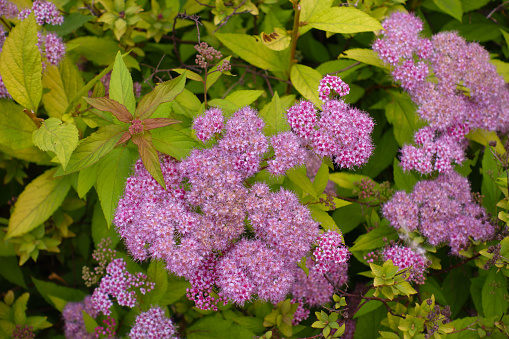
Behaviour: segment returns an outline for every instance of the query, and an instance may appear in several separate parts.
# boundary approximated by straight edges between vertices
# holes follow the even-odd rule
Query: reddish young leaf
[[[157,150],[154,148],[150,132],[146,132],[143,134],[137,134],[132,137],[132,141],[138,146],[138,150],[141,158],[144,165],[147,170],[152,176],[162,187],[166,189],[164,180],[160,164],[159,157]]]
[[[119,141],[118,141],[116,145],[119,145],[124,143],[128,141],[131,137],[131,133],[128,131],[126,131],[122,136]]]
[[[127,123],[131,122],[133,118],[131,114],[125,106],[121,104],[114,100],[110,99],[106,97],[100,98],[84,98],[90,105],[97,109],[102,111],[106,111],[110,112],[115,115],[119,121]]]
[[[142,121],[143,127],[144,125],[144,130],[148,130],[156,128],[168,126],[168,125],[180,123],[182,121],[166,118],[154,118],[152,119],[146,119]]]

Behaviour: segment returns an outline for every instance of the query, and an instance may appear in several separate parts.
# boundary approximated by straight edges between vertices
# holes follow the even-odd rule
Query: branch
[[[246,0],[243,0],[241,4],[236,7],[234,7],[234,9],[232,13],[221,20],[218,26],[214,31],[213,33],[215,33],[222,27],[226,24],[231,17],[237,14],[249,13],[252,11],[248,10],[240,12],[237,12],[238,8],[239,9],[245,4]]]

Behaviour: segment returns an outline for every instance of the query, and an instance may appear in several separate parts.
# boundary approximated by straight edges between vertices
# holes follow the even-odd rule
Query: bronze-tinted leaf
[[[151,119],[146,119],[142,121],[143,127],[144,125],[144,130],[148,130],[156,128],[168,126],[168,125],[180,123],[181,121],[173,119],[165,118],[155,118]]]
[[[119,121],[129,123],[133,118],[131,114],[125,106],[118,102],[114,100],[110,99],[106,97],[100,98],[84,98],[90,105],[97,109],[102,111],[106,111],[110,112],[115,115]]]
[[[138,150],[141,158],[144,165],[147,170],[152,176],[162,187],[166,189],[164,180],[160,164],[159,157],[157,150],[154,148],[150,132],[146,132],[143,134],[137,134],[132,137],[132,141],[138,146]]]

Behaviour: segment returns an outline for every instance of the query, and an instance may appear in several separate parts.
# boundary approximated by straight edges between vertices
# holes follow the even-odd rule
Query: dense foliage
[[[509,334],[509,191],[509,86],[509,2],[490,0],[103,0],[0,0],[0,175],[2,179],[0,224],[0,338],[363,338],[506,338]]]

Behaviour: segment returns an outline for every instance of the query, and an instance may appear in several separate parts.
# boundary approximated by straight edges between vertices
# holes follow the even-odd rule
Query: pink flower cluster
[[[207,110],[204,115],[195,118],[193,124],[193,128],[196,132],[197,138],[204,142],[208,141],[213,135],[221,133],[224,127],[224,118],[221,109],[215,107]]]
[[[13,3],[10,2],[6,0],[0,0],[0,16],[2,16],[6,18],[7,19],[15,18],[18,14],[19,12],[17,6]],[[0,30],[3,30],[3,25],[0,25]],[[1,46],[3,44],[1,43],[0,43]]]
[[[307,156],[307,151],[303,148],[301,140],[292,132],[282,132],[270,138],[270,143],[274,150],[274,159],[267,161],[268,165],[267,171],[275,175],[282,175],[291,168],[305,164]]]
[[[158,307],[154,307],[140,314],[136,318],[135,323],[128,336],[131,339],[170,339],[177,338],[175,335],[176,330],[171,319],[166,317],[164,310]]]
[[[166,156],[160,158],[167,190],[163,189],[148,173],[140,160],[135,164],[135,172],[127,181],[124,196],[119,202],[114,221],[117,231],[124,240],[128,250],[136,260],[161,259],[165,261],[169,271],[190,281],[191,287],[188,291],[188,297],[196,302],[196,306],[203,309],[215,309],[218,302],[229,300],[241,305],[254,297],[276,303],[284,299],[293,284],[298,267],[297,262],[308,253],[318,234],[318,223],[313,220],[309,211],[292,192],[282,189],[276,192],[271,191],[267,185],[259,183],[247,185],[245,181],[259,171],[263,157],[267,153],[269,144],[263,132],[264,123],[253,109],[247,107],[237,111],[227,122],[219,142],[209,149],[197,149],[179,163]]]
[[[317,272],[324,274],[328,272],[333,271],[335,266],[346,264],[349,259],[350,253],[343,241],[341,234],[334,231],[327,231],[319,236],[317,242],[317,246],[313,253],[317,264],[315,265]]]
[[[366,113],[350,106],[343,101],[334,99],[325,101],[318,118],[316,108],[309,101],[303,101],[287,109],[287,119],[294,133],[302,139],[304,144],[309,144],[317,155],[323,157],[330,157],[339,167],[351,169],[366,163],[374,148],[370,137],[374,127],[374,120]]]
[[[93,339],[95,335],[87,332],[83,318],[82,310],[84,311],[93,318],[96,318],[98,314],[93,305],[90,296],[88,296],[81,302],[68,302],[65,306],[62,312],[62,315],[65,323],[64,328],[66,338],[74,338]]]
[[[393,245],[391,246],[385,247],[381,254],[382,254],[382,261],[392,260],[393,264],[401,270],[409,268],[410,269],[406,272],[407,280],[412,281],[418,284],[422,284],[426,281],[425,272],[428,267],[428,260],[424,255],[416,253],[410,248],[399,245]]]
[[[423,173],[429,173],[434,170],[445,172],[452,168],[451,162],[463,162],[463,136],[470,130],[478,128],[505,131],[509,130],[509,117],[506,113],[509,108],[509,91],[506,87],[503,77],[497,74],[495,66],[490,63],[489,53],[477,43],[468,43],[455,32],[442,32],[435,35],[430,39],[424,38],[419,35],[423,28],[421,20],[412,14],[394,11],[382,24],[384,28],[381,37],[374,42],[373,48],[382,60],[392,66],[392,75],[410,95],[418,107],[417,111],[420,117],[429,123],[435,137],[431,138],[435,146],[428,143],[404,150],[402,154],[402,161],[408,164],[407,169],[414,169]],[[462,130],[457,139],[450,136],[450,129]],[[438,164],[430,164],[429,159],[435,156],[442,162]],[[434,79],[427,77],[432,71]],[[422,161],[415,159],[423,157]]]
[[[449,244],[452,254],[457,254],[463,249],[468,247],[471,239],[485,241],[491,239],[494,234],[494,227],[490,224],[489,219],[484,209],[475,203],[470,193],[470,185],[468,180],[455,172],[451,172],[438,176],[435,180],[427,181],[421,181],[416,184],[412,193],[408,194],[402,191],[396,192],[392,199],[382,206],[382,213],[396,229],[403,228],[405,232],[418,231],[427,238],[428,243],[434,246],[442,244]]]
[[[111,313],[110,307],[114,305],[110,298],[115,298],[119,305],[123,306],[127,306],[131,308],[135,307],[137,302],[136,289],[143,294],[152,290],[155,284],[151,282],[147,281],[147,277],[142,273],[138,273],[134,276],[126,270],[126,262],[121,258],[117,258],[108,264],[106,270],[106,274],[101,280],[98,287],[94,290],[92,297],[92,304],[96,311],[108,315]]]
[[[64,18],[59,11],[56,6],[56,5],[49,1],[44,1],[36,0],[33,4],[31,9],[27,9],[23,10],[19,13],[19,19],[22,20],[26,19],[33,11],[38,25],[42,25],[46,23],[53,25],[60,25],[64,22]]]
[[[49,64],[57,66],[65,55],[66,50],[62,38],[58,37],[58,35],[54,33],[48,33],[44,34],[38,31],[38,43],[37,45],[40,51],[41,55],[43,59],[43,68],[46,69],[46,60]]]
[[[321,79],[320,84],[318,90],[320,99],[324,102],[328,101],[330,97],[331,93],[336,93],[340,97],[344,96],[348,94],[350,90],[349,86],[339,77],[337,76],[326,75]]]

